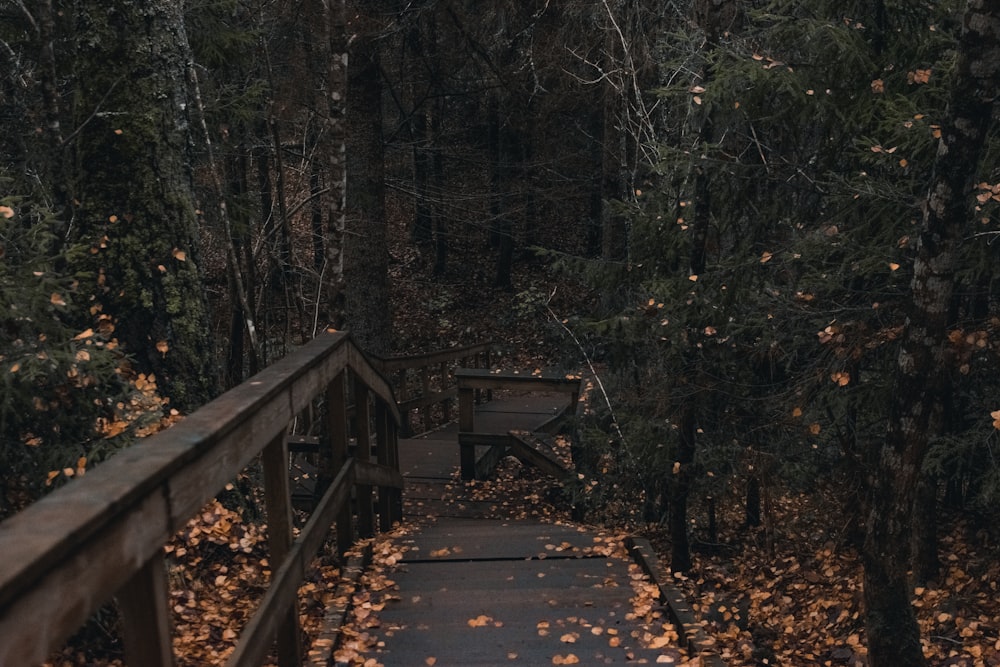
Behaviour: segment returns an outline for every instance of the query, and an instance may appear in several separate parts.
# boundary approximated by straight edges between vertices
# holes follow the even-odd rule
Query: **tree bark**
[[[344,261],[344,247],[346,223],[347,183],[346,148],[347,126],[346,108],[348,85],[347,73],[348,61],[348,44],[346,28],[346,9],[344,0],[324,0],[323,4],[328,31],[329,51],[327,55],[327,78],[326,82],[327,100],[326,135],[329,141],[328,156],[328,176],[330,193],[328,197],[327,234],[325,246],[326,260],[323,273],[326,311],[326,319],[335,327],[341,328],[343,317]]]
[[[964,21],[947,120],[942,126],[942,135],[927,197],[913,270],[910,311],[897,362],[886,437],[876,456],[863,557],[867,632],[871,667],[912,667],[925,665],[917,623],[910,601],[909,565],[910,521],[929,441],[940,429],[943,400],[950,390],[950,371],[945,356],[948,316],[964,230],[969,214],[969,198],[1000,82],[1000,0],[970,0]]]
[[[197,221],[192,183],[190,98],[185,75],[190,53],[183,21],[182,3],[176,0],[123,1],[110,6],[93,0],[77,4],[77,111],[85,117],[76,118],[75,157],[78,238],[93,244],[103,277],[99,287],[105,311],[115,317],[118,337],[141,371],[154,374],[162,391],[179,410],[191,411],[215,395],[219,386],[215,350],[210,337],[210,323],[199,264]]]
[[[349,96],[353,101],[349,108],[350,148],[348,155],[348,170],[353,176],[348,188],[347,242],[344,253],[345,297],[345,314],[347,326],[365,350],[377,354],[387,354],[391,348],[391,319],[388,285],[388,236],[385,203],[382,91],[380,60],[376,38],[380,27],[373,22],[368,25],[361,25],[354,43],[352,59],[356,69],[349,77]],[[363,10],[374,16],[376,3],[369,2]]]
[[[696,451],[696,425],[693,407],[689,404],[684,406],[680,417],[677,453],[675,458],[669,503],[669,523],[671,546],[670,571],[680,573],[691,570],[692,564],[688,534],[688,499],[693,479],[693,467]]]

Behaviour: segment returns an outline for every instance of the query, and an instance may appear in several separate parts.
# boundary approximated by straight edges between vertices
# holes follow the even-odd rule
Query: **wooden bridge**
[[[356,540],[403,523],[416,528],[396,538],[404,555],[394,575],[398,599],[381,610],[377,661],[385,665],[602,664],[679,661],[683,653],[704,650],[704,638],[677,592],[656,580],[661,570],[647,542],[633,539],[626,545],[581,527],[515,519],[459,495],[470,487],[460,480],[483,479],[508,454],[557,477],[571,473],[567,454],[544,446],[545,435],[576,409],[580,378],[539,372],[505,373],[488,370],[488,345],[384,361],[367,358],[345,333],[323,335],[170,428],[122,452],[89,473],[0,524],[0,667],[40,664],[101,606],[114,597],[121,613],[126,665],[148,667],[174,665],[164,545],[216,494],[259,456],[267,521],[272,578],[254,617],[245,625],[226,665],[301,665],[308,659],[299,624],[297,593],[311,560],[332,533],[339,554],[346,554]],[[335,664],[337,632],[307,651],[309,664]],[[633,584],[651,575],[655,609],[635,610]],[[308,456],[309,484],[298,484],[288,462]],[[295,502],[310,505],[309,518],[296,534],[292,521]],[[434,420],[448,422],[457,399],[458,423],[433,430]],[[485,403],[492,392],[513,390],[521,394]],[[708,653],[701,664],[722,664]],[[400,440],[418,429],[424,435]]]

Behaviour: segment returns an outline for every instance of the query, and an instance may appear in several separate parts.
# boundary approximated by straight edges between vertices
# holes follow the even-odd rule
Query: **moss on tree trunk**
[[[218,385],[215,355],[199,263],[196,210],[192,186],[192,149],[188,117],[189,104],[186,76],[189,55],[180,2],[173,0],[136,0],[108,5],[99,1],[80,4],[75,27],[76,97],[74,101],[74,138],[76,210],[73,233],[92,246],[98,277],[97,300],[115,319],[117,336],[142,372],[154,373],[163,393],[181,410],[192,410],[215,395]]]

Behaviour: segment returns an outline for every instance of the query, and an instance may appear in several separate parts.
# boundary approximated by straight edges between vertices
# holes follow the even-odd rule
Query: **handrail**
[[[476,391],[508,390],[564,393],[569,395],[568,405],[558,414],[538,427],[538,431],[555,431],[567,416],[574,414],[577,408],[582,388],[581,376],[576,374],[562,374],[542,371],[526,372],[463,368],[455,372],[459,401],[459,435],[461,479],[465,480],[486,478],[504,455],[509,447],[514,446],[519,453],[526,454],[530,446],[514,433],[479,433],[475,428],[474,396]],[[543,462],[537,457],[532,457],[535,464],[541,463],[546,471],[561,476],[561,464],[554,461]],[[488,448],[484,456],[477,459],[476,446],[484,446]]]
[[[268,630],[263,638],[245,632],[230,665],[260,664],[277,630],[279,665],[302,662],[295,595],[306,566],[336,518],[337,543],[342,550],[353,538],[347,501],[351,486],[357,485],[359,530],[370,533],[376,530],[371,487],[378,486],[379,527],[384,529],[400,518],[402,478],[398,471],[397,428],[401,419],[390,385],[346,333],[323,334],[173,426],[119,453],[88,474],[45,497],[0,525],[0,665],[39,664],[111,596],[117,597],[122,615],[127,664],[150,667],[173,665],[163,545],[256,456],[262,455],[271,565],[275,574],[263,604],[249,626]],[[306,527],[292,541],[291,502],[288,490],[286,430],[293,419],[319,397],[327,403],[326,442],[335,465],[341,466]],[[347,395],[354,390],[356,459],[348,459]],[[378,463],[368,462],[373,445]]]
[[[396,392],[400,411],[403,416],[401,426],[402,436],[409,437],[414,431],[410,416],[416,411],[420,426],[425,433],[438,424],[448,423],[451,419],[450,407],[457,399],[457,386],[454,373],[461,367],[490,368],[492,343],[485,342],[466,346],[416,354],[388,357],[374,360],[375,365],[386,374],[394,374]],[[441,406],[440,420],[435,421],[432,409],[436,404]]]

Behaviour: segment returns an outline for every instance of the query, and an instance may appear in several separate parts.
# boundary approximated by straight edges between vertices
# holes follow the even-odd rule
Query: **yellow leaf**
[[[14,214],[14,210],[8,206],[0,206],[0,217],[8,219],[12,218]]]
[[[61,472],[57,470],[48,472],[47,477],[45,484],[46,486],[50,486],[52,482]]]
[[[58,293],[53,293],[50,297],[50,301],[53,305],[60,306],[65,306],[67,305],[65,301],[62,296]]]
[[[803,413],[802,409],[799,407],[795,407],[792,412],[792,416],[798,418],[796,417],[800,417]]]
[[[75,356],[76,361],[81,362],[85,362],[90,360],[90,356],[88,350],[79,350]]]
[[[425,659],[424,663],[430,667],[431,667],[436,664],[437,660],[434,656],[430,656],[426,658]]]
[[[900,265],[896,263],[889,263],[889,267],[891,271],[895,271],[899,269]]]
[[[83,340],[89,338],[95,334],[92,328],[88,328],[88,329],[74,336],[73,340]]]
[[[20,368],[20,364],[16,362],[10,367],[10,372],[12,373],[16,373],[18,372]]]
[[[761,264],[764,264],[768,262],[772,259],[773,255],[770,251],[764,251],[761,256],[760,261]]]
[[[698,279],[698,275],[694,274],[693,274],[688,277],[689,281],[696,282]]]
[[[681,464],[679,461],[675,461],[673,465],[672,473],[675,475],[680,473],[681,468]]]
[[[156,343],[156,348],[163,356],[168,352],[169,348],[168,344],[165,340],[161,340]]]
[[[174,258],[181,262],[186,261],[186,252],[180,249],[174,248],[172,253]]]
[[[118,221],[118,217],[116,215],[112,215],[108,217],[109,222],[114,223]]]
[[[908,165],[908,161],[904,158],[899,160],[899,166],[903,168],[904,168]]]
[[[809,432],[813,435],[818,435],[821,431],[821,427],[819,423],[814,423],[809,426]]]

